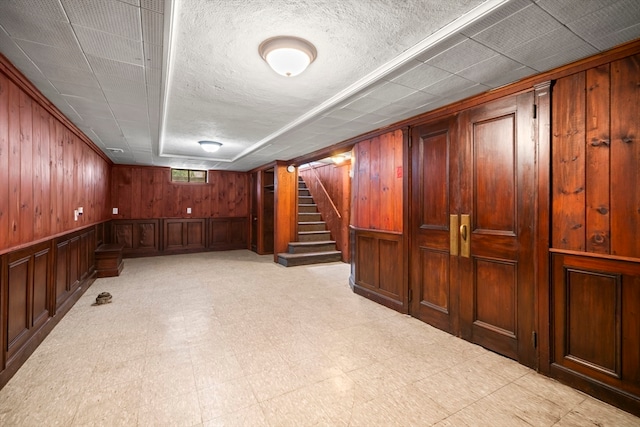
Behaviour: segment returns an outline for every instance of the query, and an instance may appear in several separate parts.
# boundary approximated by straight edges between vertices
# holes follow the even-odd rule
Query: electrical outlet
[[[187,214],[191,214],[192,212],[191,208],[190,207],[186,209],[187,213]]]

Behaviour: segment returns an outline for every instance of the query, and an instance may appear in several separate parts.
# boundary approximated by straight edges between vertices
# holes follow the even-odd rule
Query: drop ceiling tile
[[[348,108],[334,108],[324,115],[326,116],[338,118],[347,121],[352,120],[364,114],[358,111],[352,110]]]
[[[119,0],[125,3],[130,4],[136,6],[140,6],[140,0]]]
[[[613,32],[617,32],[623,29],[636,26],[640,21],[640,7],[637,0],[622,0],[587,15],[575,21],[568,23],[567,26],[578,35],[583,38],[588,42],[602,49],[607,48],[599,46],[598,41],[607,37]]]
[[[117,120],[121,120],[138,121],[148,123],[148,116],[147,109],[143,107],[139,107],[121,104],[110,104],[114,115]]]
[[[522,64],[506,56],[498,55],[475,64],[456,73],[460,76],[472,81],[480,83],[486,83],[501,75],[523,67]]]
[[[410,116],[413,109],[401,104],[389,104],[375,111],[375,114],[383,116],[389,118],[393,119],[394,121],[398,121]]]
[[[143,39],[144,43],[154,44],[159,46],[163,45],[164,19],[164,14],[154,12],[146,9],[142,9],[142,25]]]
[[[122,37],[112,34],[74,25],[74,29],[84,52],[88,54],[121,62],[138,65],[143,65],[142,57],[143,55],[142,42]]]
[[[75,45],[76,41],[71,27],[69,23],[57,20],[47,19],[43,17],[35,15],[23,13],[12,13],[0,15],[0,24],[12,38],[26,40],[34,42],[62,48]]]
[[[104,101],[104,96],[101,89],[91,86],[85,86],[73,83],[53,81],[51,82],[61,95],[68,95],[72,96],[85,98],[93,100],[99,100]]]
[[[627,42],[633,40],[640,38],[640,23],[634,26],[626,28],[622,30],[610,33],[597,40],[593,40],[593,44],[601,51],[606,50]]]
[[[130,80],[136,82],[144,83],[145,79],[144,68],[140,65],[123,62],[91,55],[86,55],[93,70],[98,76],[103,75],[107,75],[121,78],[126,80]]]
[[[143,122],[136,122],[121,120],[119,120],[118,123],[122,132],[126,138],[143,138],[148,141],[150,137],[149,127],[147,123]]]
[[[539,0],[536,4],[554,16],[561,22],[565,23],[574,21],[598,10],[605,6],[608,3],[601,0],[565,0],[561,1],[555,0]]]
[[[30,59],[38,65],[45,63],[60,68],[73,68],[88,71],[90,70],[86,60],[80,49],[64,49],[42,44],[21,40],[15,41],[24,51],[28,55]]]
[[[88,2],[85,0],[61,0],[72,24],[76,27],[80,26],[112,34],[132,40],[141,41],[142,37],[140,24],[141,20],[139,8],[129,4],[118,1],[108,0],[92,0]]]
[[[74,83],[85,86],[89,86],[99,88],[100,86],[93,73],[89,71],[69,68],[59,67],[47,63],[43,63],[39,65],[39,67],[43,73],[49,80],[70,83]]]
[[[376,99],[382,101],[386,103],[391,103],[399,99],[407,96],[415,92],[415,89],[409,88],[405,86],[391,82],[385,82],[377,87],[372,91],[367,94],[368,98]]]
[[[515,49],[533,39],[541,37],[561,27],[561,24],[536,5],[532,4],[530,6],[523,9],[494,25],[474,35],[473,39],[499,52]]]
[[[151,10],[155,12],[162,13],[164,12],[165,2],[164,0],[141,0],[141,6],[142,8]]]
[[[422,90],[430,94],[440,96],[449,96],[463,91],[470,87],[475,85],[476,83],[468,80],[456,75],[451,75],[451,76],[430,86],[426,87]]]
[[[109,107],[108,104],[104,103],[95,102],[85,98],[70,96],[65,96],[66,101],[78,111],[80,115],[85,115],[97,117],[102,118],[112,118],[113,116]]]
[[[440,98],[439,96],[420,91],[419,91],[397,101],[396,100],[396,104],[404,106],[411,109],[417,108],[426,104],[434,101]]]
[[[557,65],[562,65],[557,60],[561,61],[564,55],[567,59],[564,64],[582,57],[597,53],[597,50],[585,42],[579,37],[564,27],[560,27],[535,39],[530,40],[514,49],[506,51],[505,55],[527,66],[540,71],[548,70],[549,63],[557,63]],[[556,61],[544,61],[550,57],[557,57]]]
[[[349,109],[357,111],[364,113],[370,113],[378,109],[383,106],[389,103],[375,99],[366,97],[362,97],[355,100],[351,102],[346,105]]]
[[[425,62],[427,64],[447,71],[455,74],[462,70],[472,66],[480,62],[496,57],[496,52],[471,39],[465,39],[464,41],[437,55]]]
[[[148,67],[145,67],[145,69],[146,81],[147,85],[156,86],[160,87],[161,83],[162,70]]]
[[[129,92],[137,95],[138,96],[146,96],[146,88],[143,82],[124,79],[120,77],[104,74],[96,74],[100,85],[105,91],[114,91]]]
[[[145,43],[144,42],[145,67],[149,67],[157,69],[162,69],[162,60],[163,50],[161,46]]]
[[[122,104],[126,105],[139,107],[147,109],[147,103],[146,94],[142,94],[133,92],[113,91],[104,91],[104,94],[109,104]]]
[[[464,41],[466,38],[463,34],[455,33],[434,45],[415,57],[415,59],[421,62],[425,62],[437,55],[443,52]]]
[[[68,22],[66,15],[59,2],[54,0],[45,1],[39,0],[32,0],[10,1],[2,0],[4,1],[0,1],[0,15],[5,16],[10,16],[11,13],[28,13],[39,16],[46,16],[47,18],[61,21]]]
[[[520,68],[500,75],[495,76],[495,78],[490,80],[482,83],[488,86],[494,88],[500,87],[510,83],[515,82],[529,76],[533,75],[537,73],[537,71],[528,67],[524,66]]]
[[[426,64],[422,64],[409,70],[405,73],[397,77],[393,78],[392,82],[406,86],[410,88],[419,90],[425,87],[429,86],[450,76],[451,73],[441,69]]]
[[[502,5],[501,7],[480,19],[477,20],[462,29],[461,33],[469,37],[470,37],[486,29],[495,25],[519,11],[531,5],[531,0],[511,0]]]

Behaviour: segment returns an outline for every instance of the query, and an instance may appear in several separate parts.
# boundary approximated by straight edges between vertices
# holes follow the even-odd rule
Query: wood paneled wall
[[[640,53],[632,56],[584,70],[558,80],[553,90],[552,112],[551,271],[551,287],[547,292],[551,307],[541,306],[541,323],[550,325],[549,354],[541,354],[543,371],[640,416],[640,316],[640,185]]]
[[[399,232],[403,232],[403,156],[403,131],[398,129],[357,143],[354,148],[354,175],[353,179],[351,224],[361,229],[367,229]]]
[[[553,248],[640,258],[640,165],[640,54],[558,79],[553,92],[553,162],[552,205],[553,213],[552,244]]]
[[[146,167],[123,165],[115,165],[112,169],[111,202],[109,209],[117,207],[120,213],[111,217],[115,219],[140,219],[163,218],[245,217],[249,215],[248,182],[248,174],[239,172],[209,171],[208,184],[171,183],[170,168],[158,167]],[[185,213],[188,207],[192,209],[191,214]]]
[[[76,229],[108,219],[107,205],[110,174],[110,163],[97,148],[66,120],[0,55],[0,253]],[[74,208],[83,207],[84,214],[74,222]]]
[[[342,261],[350,262],[349,231],[351,192],[351,181],[349,174],[351,167],[351,161],[347,161],[338,165],[328,164],[307,169],[299,170],[299,174],[305,181],[332,236],[336,241],[336,246],[342,253]]]

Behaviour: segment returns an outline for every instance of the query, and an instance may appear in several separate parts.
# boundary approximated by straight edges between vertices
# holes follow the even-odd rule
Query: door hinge
[[[412,289],[409,289],[408,294],[408,302],[412,302],[413,296],[413,294]]]
[[[532,331],[532,344],[533,348],[537,348],[537,335],[536,331]]]
[[[536,119],[537,117],[537,106],[535,103],[533,106],[533,118]]]

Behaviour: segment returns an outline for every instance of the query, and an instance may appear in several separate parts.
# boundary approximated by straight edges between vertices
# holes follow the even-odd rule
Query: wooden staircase
[[[278,263],[287,267],[293,266],[341,261],[341,252],[336,250],[336,242],[331,237],[312,197],[304,181],[299,176],[298,181],[298,241],[288,243],[288,252],[278,254]]]

